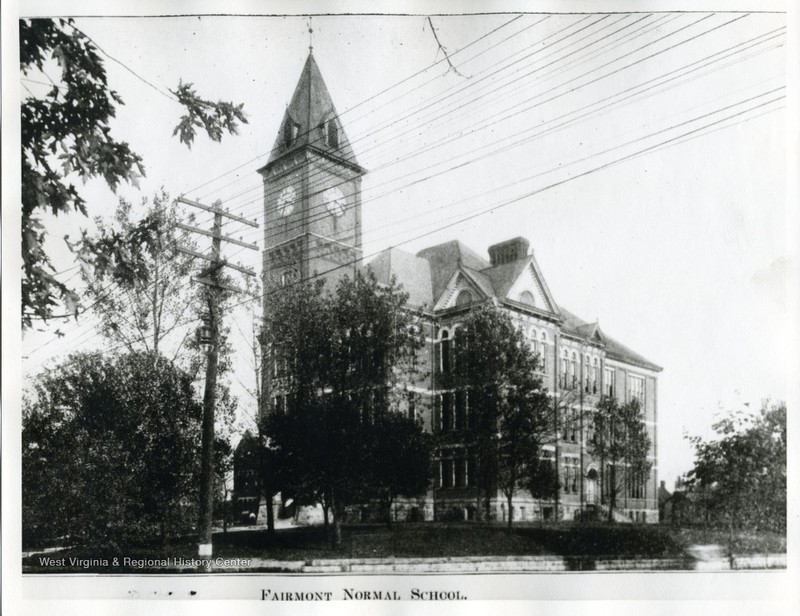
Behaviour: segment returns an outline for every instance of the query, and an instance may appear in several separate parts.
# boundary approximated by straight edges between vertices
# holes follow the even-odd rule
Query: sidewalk
[[[319,574],[363,574],[490,573],[540,573],[583,571],[715,571],[750,569],[773,569],[786,567],[786,554],[774,554],[735,556],[732,564],[729,558],[719,556],[719,546],[693,546],[689,551],[698,548],[692,558],[639,558],[532,556],[409,558],[314,559],[306,561],[285,561],[255,558],[245,567],[215,567],[214,571],[223,573],[256,572]]]

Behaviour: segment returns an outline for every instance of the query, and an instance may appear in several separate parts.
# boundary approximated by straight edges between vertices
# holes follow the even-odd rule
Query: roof
[[[415,307],[430,306],[434,303],[432,292],[431,275],[431,269],[428,261],[417,256],[397,248],[390,248],[381,252],[362,269],[372,271],[379,283],[389,284],[393,277],[403,286],[403,290],[409,294],[408,304]]]
[[[495,296],[499,298],[505,298],[513,285],[527,266],[530,264],[532,257],[527,255],[525,258],[488,268],[481,272],[491,280],[493,287]]]
[[[479,271],[487,268],[490,264],[469,248],[457,240],[447,242],[418,251],[417,256],[429,262],[430,266],[432,289],[433,298],[439,298],[444,291],[453,275],[460,266]]]
[[[601,330],[598,323],[587,323],[578,317],[562,307],[560,311],[563,319],[561,328],[564,333],[589,341],[597,341],[605,346],[606,354],[611,358],[655,371],[661,371],[662,368],[606,334]]]
[[[309,54],[292,97],[286,110],[268,161],[267,165],[289,153],[305,147],[311,147],[331,157],[349,164],[360,169],[349,141],[346,135],[318,66],[312,53]],[[324,123],[334,118],[338,128],[338,147],[331,147],[325,137]],[[284,127],[289,120],[298,126],[297,137],[287,145]]]

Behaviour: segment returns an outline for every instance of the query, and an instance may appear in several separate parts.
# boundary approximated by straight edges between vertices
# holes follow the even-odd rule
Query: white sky
[[[565,114],[596,110],[608,96],[648,87],[644,84],[676,70],[787,25],[783,14],[642,14],[628,15],[553,15],[526,15],[452,58],[464,78],[439,65],[393,88],[395,84],[442,59],[424,17],[317,16],[313,20],[315,56],[359,161],[370,172],[363,180],[365,256],[395,244],[412,251],[456,237],[484,255],[488,245],[520,234],[528,238],[556,301],[661,366],[658,388],[659,476],[669,484],[693,461],[683,433],[708,435],[717,407],[788,397],[787,364],[796,349],[788,316],[787,283],[798,275],[798,256],[787,242],[786,178],[784,89],[785,38],[776,38],[544,135]],[[167,18],[79,18],[75,23],[106,52],[161,89],[176,88],[179,79],[193,83],[201,97],[242,102],[251,122],[219,145],[199,136],[191,151],[170,136],[181,108],[107,58],[109,82],[128,104],[120,108],[112,132],[143,156],[147,172],[138,189],[123,186],[118,194],[137,201],[163,187],[171,194],[222,200],[237,214],[262,219],[259,167],[264,164],[308,52],[307,19],[298,17],[203,17]],[[28,333],[22,343],[23,370],[32,371],[82,345],[101,346],[90,319],[57,324],[68,336],[52,343],[52,330]],[[441,41],[452,53],[515,17],[510,14],[433,18]],[[94,215],[111,215],[116,199],[100,180],[81,189]],[[655,151],[529,196],[524,196],[647,148]],[[89,223],[73,215],[50,223],[54,239]],[[693,40],[590,84],[594,79],[694,36]],[[680,135],[762,104],[750,111],[675,143]],[[261,243],[260,233],[230,228],[230,233]],[[490,157],[482,155],[527,136],[526,142]],[[233,257],[257,266],[259,258],[243,250]],[[249,343],[233,329],[234,341],[250,357]],[[238,375],[245,384],[254,379],[243,361]],[[496,67],[537,52],[505,72]],[[476,210],[488,212],[465,223],[457,220]],[[450,93],[444,104],[415,111]],[[25,83],[36,94],[47,88]],[[669,139],[673,147],[654,148]]]

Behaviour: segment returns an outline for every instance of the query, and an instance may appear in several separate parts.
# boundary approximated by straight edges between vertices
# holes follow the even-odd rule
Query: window
[[[592,373],[592,393],[596,394],[598,391],[599,369],[599,363],[598,358],[595,357],[593,362]]]
[[[463,430],[466,426],[466,411],[465,396],[466,392],[463,390],[455,391],[455,430]]]
[[[628,375],[628,393],[629,399],[637,399],[644,407],[645,399],[645,385],[644,378],[642,377],[632,375]]]
[[[578,375],[577,374],[577,365],[576,356],[573,351],[570,364],[570,383],[569,388],[572,389],[576,388]]]
[[[467,472],[467,462],[463,455],[459,455],[454,460],[454,487],[465,487],[467,484],[466,470]]]
[[[445,374],[449,374],[451,370],[451,342],[449,337],[449,333],[446,329],[441,332],[440,350],[441,358],[441,372]]]
[[[475,457],[473,455],[469,455],[466,460],[467,464],[467,486],[471,487],[476,485],[476,479],[477,473],[476,471],[477,465]]]
[[[590,393],[591,389],[591,381],[590,360],[588,355],[585,355],[584,360],[583,369],[583,373],[584,389],[585,393]]]
[[[335,120],[332,119],[327,122],[326,127],[326,131],[327,143],[329,147],[334,148],[339,148],[339,132]]]
[[[561,360],[561,374],[562,388],[567,390],[568,386],[568,353],[564,350],[563,356]]]
[[[416,420],[416,392],[409,392],[408,397],[408,407],[407,414],[408,418],[412,420]]]
[[[284,140],[287,147],[291,147],[296,140],[299,134],[299,125],[289,119],[284,126]]]
[[[540,362],[541,360],[541,371],[546,374],[547,370],[547,340],[546,333],[542,332],[540,337],[541,343],[540,350],[541,348]]]
[[[453,429],[453,393],[444,393],[442,396],[442,431],[449,431]]]
[[[628,486],[628,496],[631,498],[641,499],[645,497],[646,475],[643,473],[634,473],[630,479]]]
[[[579,426],[579,416],[578,409],[574,408],[570,408],[568,412],[569,416],[567,423],[566,435],[571,442],[576,442]]]
[[[456,306],[463,306],[471,304],[473,301],[473,297],[472,293],[468,290],[464,289],[459,292],[456,299]]]
[[[281,285],[286,286],[290,284],[298,278],[298,273],[296,269],[291,269],[284,271],[281,275]]]
[[[570,455],[571,456],[564,456],[563,475],[563,487],[565,493],[577,493],[579,490],[579,477],[578,458]]]
[[[615,370],[612,368],[604,368],[604,376],[603,391],[604,395],[611,397],[615,396]]]
[[[440,462],[440,484],[442,488],[449,488],[453,487],[453,476],[454,472],[453,465],[453,461],[451,457],[451,452],[447,450],[442,452],[443,459]]]
[[[533,294],[529,291],[525,290],[520,295],[520,302],[531,306],[535,306],[535,300]]]

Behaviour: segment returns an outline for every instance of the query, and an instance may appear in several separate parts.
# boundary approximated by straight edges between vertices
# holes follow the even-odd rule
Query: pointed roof
[[[460,266],[479,271],[487,268],[490,264],[458,240],[454,240],[424,249],[418,252],[417,256],[430,262],[433,298],[438,299],[444,291],[453,275]]]
[[[495,293],[498,298],[505,298],[514,284],[525,269],[531,263],[532,255],[525,258],[484,269],[482,273],[488,277],[492,282]]]
[[[356,160],[353,150],[341,124],[331,97],[312,52],[309,54],[290,102],[287,107],[268,161],[267,166],[288,153],[308,146],[329,157],[345,163],[363,172]],[[336,127],[337,139],[332,142],[328,137],[325,124],[332,120]],[[295,135],[291,137],[292,131],[286,128],[288,124],[293,125]]]

